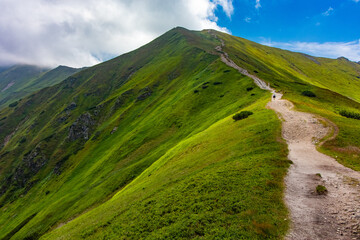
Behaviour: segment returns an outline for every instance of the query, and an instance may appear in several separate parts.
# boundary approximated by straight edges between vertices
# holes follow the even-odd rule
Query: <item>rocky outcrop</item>
[[[22,188],[27,187],[27,190],[31,188],[32,185],[31,178],[37,174],[48,161],[48,159],[42,151],[40,143],[34,149],[24,155],[22,161],[12,174],[6,178],[2,185],[0,189],[0,196],[6,192],[8,188],[12,185],[18,188]]]
[[[61,160],[57,162],[53,170],[54,174],[59,175],[62,173],[62,167],[65,162],[69,159],[70,155],[66,155],[66,156],[61,159]]]
[[[118,129],[118,127],[114,127],[110,133],[112,134],[115,133]]]
[[[70,103],[64,110],[65,111],[69,111],[74,110],[77,106],[78,105],[74,102]]]
[[[130,97],[134,95],[134,91],[135,90],[131,89],[127,91],[126,91],[123,93],[116,99],[113,109],[116,110],[123,106],[125,104],[126,100],[130,98]]]
[[[74,141],[78,139],[88,140],[91,134],[91,129],[92,127],[95,123],[90,114],[90,113],[87,112],[79,116],[79,118],[70,126],[69,131],[68,137],[70,141]]]
[[[141,90],[140,89],[140,94],[137,98],[137,101],[141,101],[146,99],[152,95],[152,91],[151,88],[147,87],[145,88]]]
[[[302,53],[303,57],[304,56],[318,65],[321,65],[321,63],[313,57],[309,55],[305,54]]]

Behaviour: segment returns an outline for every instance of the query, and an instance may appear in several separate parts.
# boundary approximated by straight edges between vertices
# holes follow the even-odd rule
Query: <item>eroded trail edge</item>
[[[223,40],[219,39],[216,35],[211,33],[215,37],[222,43],[215,48],[219,53],[223,62],[243,74],[253,79],[256,85],[263,89],[268,90],[275,94],[276,98],[268,103],[267,107],[274,110],[283,121],[282,126],[282,135],[288,144],[289,152],[288,157],[293,163],[289,169],[285,181],[286,188],[285,193],[285,202],[290,212],[291,224],[291,228],[285,239],[360,239],[360,173],[345,167],[332,158],[317,151],[315,144],[328,134],[331,129],[321,124],[318,118],[311,114],[293,110],[293,105],[290,101],[281,99],[282,95],[276,92],[266,83],[246,70],[236,65],[222,49],[225,45]],[[328,190],[323,194],[319,194],[316,189],[320,185],[324,186]]]

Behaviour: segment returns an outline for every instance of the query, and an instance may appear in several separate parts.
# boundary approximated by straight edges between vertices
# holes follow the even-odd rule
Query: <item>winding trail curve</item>
[[[326,136],[332,129],[323,125],[316,116],[308,113],[293,110],[293,104],[287,100],[281,99],[282,94],[278,93],[262,80],[251,74],[246,70],[236,65],[222,49],[225,45],[224,41],[218,38],[211,30],[210,34],[221,41],[221,45],[216,47],[222,61],[229,66],[235,68],[241,73],[253,79],[256,85],[275,94],[276,98],[269,102],[267,107],[274,110],[283,121],[282,128],[282,135],[288,144],[289,152],[288,157],[293,163],[289,169],[285,181],[286,188],[285,193],[285,201],[290,212],[291,224],[291,228],[285,239],[298,240],[307,239],[311,240],[322,239],[360,239],[360,173],[345,167],[332,158],[317,151],[316,147],[316,143]],[[319,195],[316,191],[317,185],[324,185],[327,189],[327,194]],[[337,127],[333,124],[328,125]]]

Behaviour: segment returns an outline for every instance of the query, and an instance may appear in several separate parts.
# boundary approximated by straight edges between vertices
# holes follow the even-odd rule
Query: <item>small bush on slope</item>
[[[342,110],[338,113],[342,116],[349,118],[351,118],[360,120],[360,113],[348,111],[346,110]]]
[[[315,93],[314,93],[310,91],[306,90],[307,91],[303,91],[302,94],[303,96],[312,97],[316,97]]]
[[[253,112],[249,111],[241,111],[240,113],[236,114],[232,117],[235,121],[241,120],[246,118],[253,114]]]

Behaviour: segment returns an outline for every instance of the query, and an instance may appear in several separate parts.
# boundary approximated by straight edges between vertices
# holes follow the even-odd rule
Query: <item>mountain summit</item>
[[[16,105],[0,110],[0,239],[103,239],[181,239],[196,238],[261,239],[279,239],[285,235],[289,226],[288,211],[283,200],[284,187],[283,180],[289,166],[287,145],[281,138],[281,123],[275,112],[265,107],[272,95],[254,83],[254,77],[268,83],[268,88],[280,91],[300,110],[314,113],[330,120],[340,127],[340,134],[321,146],[322,150],[333,156],[338,156],[338,161],[356,170],[360,170],[358,155],[345,150],[349,145],[359,150],[360,128],[355,119],[342,116],[339,111],[345,109],[351,112],[360,112],[360,64],[340,59],[319,58],[269,47],[213,30],[193,31],[178,27],[169,31],[141,48],[72,75],[56,85],[44,88],[18,101]],[[240,120],[234,115],[245,111],[247,116]]]

